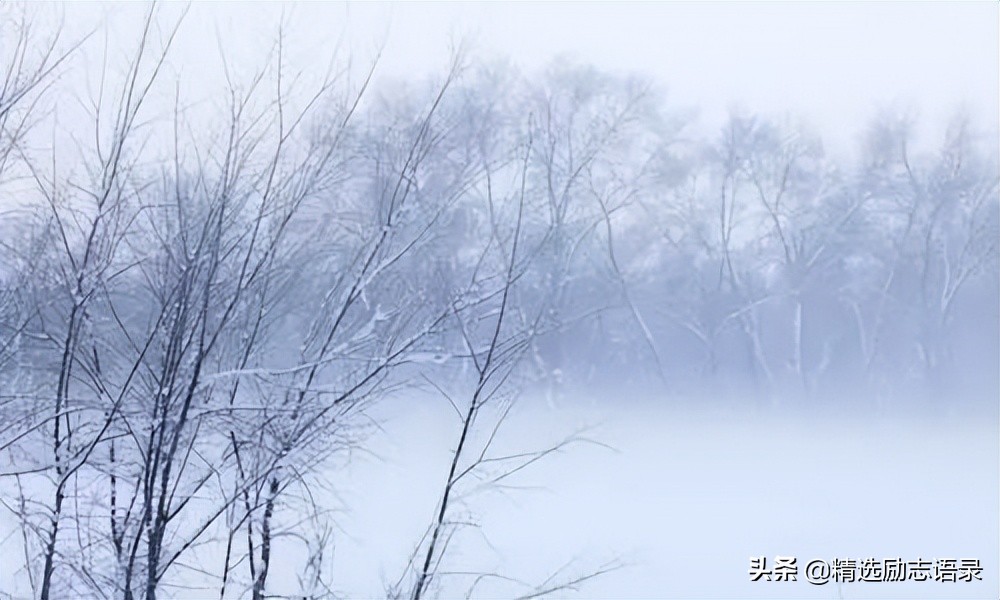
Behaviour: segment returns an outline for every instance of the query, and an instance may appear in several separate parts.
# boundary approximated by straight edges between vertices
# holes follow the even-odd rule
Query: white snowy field
[[[577,445],[522,472],[509,483],[533,488],[471,497],[463,506],[479,521],[481,534],[457,538],[450,570],[496,572],[538,584],[569,559],[577,559],[566,575],[581,574],[617,557],[627,566],[579,586],[578,598],[998,598],[998,502],[998,432],[995,418],[957,415],[919,418],[900,414],[779,417],[735,409],[683,410],[609,398],[586,407],[523,409],[507,429],[507,445],[540,448],[581,426],[603,423],[587,435],[616,449]],[[350,597],[369,597],[401,572],[404,559],[430,519],[447,467],[447,450],[458,438],[457,420],[448,422],[450,408],[440,411],[425,405],[398,410],[374,445],[380,458],[361,459],[344,487],[341,501],[353,508],[339,519],[345,531],[336,550],[339,588]],[[797,556],[801,570],[811,559],[920,558],[975,558],[983,565],[982,582],[830,583],[820,586],[807,583],[801,573],[797,582],[749,582],[749,556]],[[442,581],[443,596],[463,595],[467,578]],[[507,596],[520,588],[483,586],[476,596]]]
[[[962,416],[914,417],[901,414],[775,416],[781,411],[720,408],[679,410],[654,403],[607,398],[581,406],[521,403],[498,444],[512,450],[540,449],[583,426],[596,425],[586,435],[615,449],[581,443],[524,470],[505,483],[526,488],[481,493],[464,499],[456,512],[480,525],[455,537],[442,571],[497,573],[537,584],[572,559],[563,575],[569,579],[615,559],[625,566],[555,597],[614,598],[998,598],[998,501],[998,432],[995,417]],[[351,598],[377,598],[401,574],[408,555],[431,519],[448,465],[448,449],[458,440],[458,421],[446,402],[426,401],[380,407],[379,414],[390,416],[366,444],[373,452],[353,455],[350,468],[329,475],[331,493],[318,501],[336,509],[332,552],[333,578],[338,593]],[[983,565],[982,581],[952,583],[924,582],[811,585],[801,571],[811,559],[866,558],[975,558]],[[296,575],[301,562],[298,539],[276,541],[277,562],[269,580],[269,591],[281,598],[301,590]],[[749,582],[750,556],[797,556],[801,572],[796,582]],[[175,571],[186,587],[164,587],[167,596],[182,598],[218,597],[217,583],[202,588],[196,573]],[[9,515],[5,515],[2,589],[11,583],[12,564],[20,560],[19,536],[9,536]],[[477,587],[474,597],[510,597],[531,589],[492,578]],[[440,579],[440,597],[464,597],[470,577],[454,574]],[[214,565],[221,560],[219,545],[201,547],[193,564]]]

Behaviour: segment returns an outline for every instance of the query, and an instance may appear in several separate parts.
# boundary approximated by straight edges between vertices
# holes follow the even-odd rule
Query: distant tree
[[[881,355],[886,367],[902,373],[921,373],[939,394],[950,367],[949,329],[955,316],[955,306],[965,292],[984,276],[995,281],[998,246],[998,180],[995,151],[985,147],[966,118],[958,117],[951,123],[936,154],[913,154],[912,124],[905,120],[894,122],[883,119],[870,128],[864,192],[875,197],[869,217],[870,228],[868,265],[877,274],[867,323],[866,350],[870,369]],[[886,345],[878,342],[888,336],[906,339],[903,352],[892,358]]]

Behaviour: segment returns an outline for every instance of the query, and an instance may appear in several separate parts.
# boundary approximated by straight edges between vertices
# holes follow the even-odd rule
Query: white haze
[[[474,597],[511,597],[527,592],[572,560],[564,575],[584,574],[611,562],[616,568],[555,597],[606,598],[782,598],[835,599],[996,598],[1000,592],[1000,440],[997,425],[997,311],[981,301],[996,296],[991,278],[960,316],[959,356],[975,374],[969,387],[947,387],[948,398],[897,398],[885,405],[838,388],[815,404],[791,395],[774,402],[739,400],[739,381],[721,393],[663,390],[648,382],[649,359],[636,360],[633,373],[610,372],[590,388],[568,384],[561,396],[525,383],[499,444],[513,451],[540,449],[580,430],[590,441],[570,446],[517,474],[509,489],[490,489],[460,501],[458,513],[476,523],[456,536],[442,571],[502,573],[533,584],[486,580]],[[220,105],[222,55],[238,76],[246,76],[269,50],[279,22],[288,36],[288,69],[315,75],[337,46],[356,85],[381,48],[373,89],[379,93],[441,77],[456,46],[464,43],[473,60],[505,62],[532,74],[558,59],[649,78],[679,115],[694,115],[683,135],[713,139],[731,111],[799,120],[818,133],[831,156],[851,164],[868,121],[879,114],[918,115],[917,145],[931,153],[954,112],[965,112],[983,132],[997,131],[1000,100],[1000,5],[990,2],[732,2],[232,3],[192,3],[166,68],[192,107],[190,120],[211,120]],[[312,488],[336,525],[327,559],[337,593],[348,598],[380,597],[401,574],[415,545],[432,521],[461,426],[447,400],[425,392],[390,395],[363,413],[371,425],[354,453],[337,455]],[[749,582],[749,557],[798,556],[800,567],[813,558],[974,558],[983,564],[983,581],[827,584]],[[38,8],[46,20],[64,17],[68,38],[96,28],[95,41],[55,89],[93,90],[103,60],[118,68],[148,7],[138,4],[89,2]],[[218,598],[218,582],[197,572],[221,566],[222,546],[214,541],[198,546],[173,570],[167,597]],[[0,598],[29,598],[21,524],[0,506]],[[288,598],[303,589],[297,577],[305,557],[298,537],[276,538],[269,593]],[[58,152],[70,154],[88,112],[86,93],[59,99],[54,112],[65,125],[45,130]],[[441,598],[462,597],[470,579],[459,575],[439,581]],[[165,93],[151,100],[154,116],[170,118],[174,97]],[[182,4],[162,4],[163,30],[185,10]],[[699,356],[673,355],[665,354],[693,373]],[[0,498],[17,498],[11,479],[0,478]],[[632,346],[645,348],[636,327]],[[18,204],[12,194],[0,208]]]
[[[556,597],[712,599],[729,598],[846,599],[993,598],[998,588],[998,473],[1000,456],[995,420],[974,414],[922,416],[841,411],[780,416],[733,405],[671,410],[658,398],[602,397],[549,409],[540,398],[526,398],[510,425],[514,447],[550,443],[582,426],[608,447],[581,445],[548,459],[509,483],[520,488],[471,496],[461,510],[480,526],[457,537],[448,571],[501,572],[536,584],[573,559],[569,573],[581,573],[612,560],[622,568],[580,586],[578,593],[559,592]],[[459,426],[446,402],[436,397],[418,405],[410,400],[383,405],[384,428],[346,470],[336,469],[318,503],[337,515],[329,566],[339,592],[349,598],[373,598],[398,577],[432,513]],[[953,583],[923,582],[812,585],[806,582],[749,582],[749,556],[798,556],[800,568],[809,560],[843,558],[979,558],[984,568],[982,581]],[[295,594],[303,558],[298,539],[279,539],[272,582],[274,595]],[[217,587],[189,569],[181,579],[192,588],[169,590],[172,598],[215,598]],[[209,542],[184,563],[209,570],[222,560],[222,546]],[[508,597],[527,589],[505,583],[482,586],[476,597]],[[5,521],[0,534],[8,557],[20,554],[17,527]],[[443,581],[440,597],[464,597],[468,578]],[[25,588],[5,589],[16,597],[30,595]]]
[[[965,110],[986,127],[996,127],[1000,102],[997,6],[991,2],[577,2],[412,2],[194,3],[190,9],[190,19],[178,39],[176,67],[188,92],[219,85],[217,63],[221,52],[238,65],[254,64],[267,50],[279,22],[294,36],[292,64],[324,60],[335,44],[361,69],[382,49],[377,75],[384,80],[412,80],[440,73],[456,45],[465,44],[478,56],[507,60],[530,71],[560,56],[614,72],[630,72],[650,78],[667,91],[673,105],[696,111],[706,132],[716,129],[732,108],[770,115],[803,117],[834,150],[845,152],[857,142],[858,126],[882,110],[922,116],[925,137],[937,136],[940,126],[954,111]],[[61,6],[72,31],[110,27],[111,56],[127,47],[144,11],[141,5],[89,2]],[[167,6],[169,12],[180,13],[180,5]]]
[[[539,582],[573,558],[580,569],[620,557],[624,568],[582,585],[576,598],[789,598],[844,599],[991,598],[1000,585],[997,571],[986,566],[1000,563],[997,473],[1000,457],[995,421],[981,415],[921,416],[840,411],[824,414],[775,415],[733,406],[669,409],[660,398],[598,397],[584,404],[522,411],[511,428],[540,446],[579,426],[599,424],[590,434],[612,448],[578,447],[525,472],[515,483],[525,488],[468,500],[468,509],[480,522],[488,545],[475,533],[460,540],[452,570],[497,571]],[[345,543],[336,550],[339,561],[353,566],[340,572],[349,597],[365,596],[403,568],[402,558],[412,548],[395,534],[410,528],[412,537],[422,533],[413,523],[428,519],[435,500],[433,480],[444,477],[442,466],[457,435],[453,415],[440,400],[437,407],[398,408],[376,450],[380,457],[359,461],[343,488],[350,509],[343,517]],[[955,584],[931,582],[829,584],[748,582],[749,556],[797,555],[801,566],[813,559],[975,557],[985,566],[982,582]],[[511,587],[500,586],[482,597],[509,596]],[[445,598],[464,594],[464,588],[443,586]]]

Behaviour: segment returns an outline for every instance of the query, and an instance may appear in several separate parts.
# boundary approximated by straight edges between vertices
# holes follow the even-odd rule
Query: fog
[[[990,3],[165,3],[7,4],[0,16],[0,598],[610,598],[996,598],[1000,592],[1000,191],[998,8]],[[779,580],[789,556],[798,560],[790,581]]]
[[[998,535],[998,448],[995,420],[958,415],[932,418],[903,414],[776,415],[736,408],[669,410],[655,399],[602,398],[553,410],[526,407],[515,421],[517,434],[537,445],[579,426],[590,425],[591,436],[611,447],[578,447],[526,472],[516,482],[520,488],[471,497],[465,510],[476,517],[478,528],[457,540],[449,571],[508,573],[528,582],[540,582],[572,559],[576,574],[612,562],[618,569],[556,596],[587,598],[990,598],[997,589]],[[318,501],[337,515],[336,543],[329,558],[338,596],[353,598],[376,596],[398,577],[436,502],[437,485],[455,438],[454,418],[438,401],[384,409],[393,414],[369,445],[369,453],[353,457],[349,468],[338,470]],[[749,582],[748,556],[796,555],[801,565],[812,559],[978,557],[984,566],[983,581],[954,583],[924,582],[867,583]],[[280,544],[271,594],[292,596],[299,588],[301,551],[297,540]],[[213,598],[216,588],[190,569],[182,576],[194,589],[172,588],[171,598]],[[497,582],[482,587],[476,597],[514,597],[529,586]],[[210,544],[196,552],[192,563],[203,568],[221,562],[221,549]],[[460,576],[441,585],[440,597],[465,596],[469,579]],[[11,557],[18,542],[5,519],[5,544]],[[609,406],[612,400],[626,402],[628,411]]]
[[[958,556],[981,557],[984,566],[998,562],[997,478],[998,450],[995,421],[957,416],[942,418],[871,414],[779,415],[732,408],[669,410],[655,399],[624,401],[630,409],[563,407],[558,415],[536,410],[517,425],[534,440],[543,440],[568,422],[603,423],[593,433],[615,449],[583,448],[557,457],[519,480],[527,489],[471,503],[482,516],[482,533],[494,548],[483,551],[475,535],[466,543],[477,552],[460,552],[458,563],[470,570],[500,570],[541,580],[571,557],[594,564],[618,555],[623,568],[582,586],[574,598],[986,598],[997,588],[996,574],[974,583],[952,584],[938,582],[810,584],[801,577],[795,582],[748,582],[748,556],[793,555],[804,566],[810,559],[916,557]],[[422,413],[388,425],[394,442],[351,489],[358,499],[343,521],[362,531],[399,531],[421,515],[397,500],[401,482],[408,498],[427,497],[426,507],[434,498],[420,483],[435,473],[423,470],[452,443],[445,430],[437,444],[421,443],[418,431],[433,430],[447,416]],[[398,571],[392,560],[375,559],[362,578],[345,573],[344,588],[362,596],[378,582],[371,573]],[[392,536],[359,539],[343,553],[382,556],[394,545]],[[510,587],[501,587],[485,597],[511,596]],[[458,585],[443,596],[463,595]]]

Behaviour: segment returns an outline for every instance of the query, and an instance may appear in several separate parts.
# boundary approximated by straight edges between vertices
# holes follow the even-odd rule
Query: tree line
[[[220,598],[274,594],[275,544],[300,544],[307,550],[296,594],[322,598],[336,586],[322,557],[333,533],[308,489],[329,476],[331,458],[366,444],[366,410],[394,393],[441,397],[455,408],[457,440],[429,523],[398,582],[377,593],[416,599],[442,591],[448,542],[463,526],[455,510],[465,488],[498,482],[582,437],[572,436],[556,446],[504,454],[494,443],[519,391],[531,390],[560,407],[586,390],[651,389],[666,398],[737,397],[750,401],[839,401],[849,392],[876,404],[996,387],[998,183],[996,138],[959,115],[936,146],[915,151],[915,120],[879,114],[861,132],[854,158],[840,162],[825,153],[821,139],[793,120],[734,113],[713,136],[692,136],[690,120],[650,82],[561,61],[534,75],[458,52],[437,78],[376,87],[377,60],[361,72],[339,67],[309,78],[285,61],[286,35],[277,35],[267,62],[225,72],[208,120],[186,101],[183,85],[165,74],[179,22],[164,22],[153,8],[119,72],[106,67],[94,89],[64,89],[65,75],[87,43],[5,14],[0,59],[0,499],[19,530],[20,563],[10,596],[140,598],[172,597],[192,577]],[[523,597],[566,590],[611,566],[512,588]],[[53,106],[76,94],[88,117],[65,141]],[[191,560],[209,542],[215,549],[209,562]],[[481,574],[464,582],[471,593],[493,574]]]

